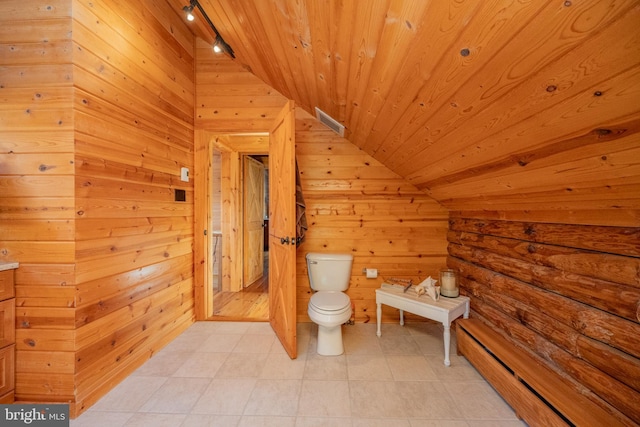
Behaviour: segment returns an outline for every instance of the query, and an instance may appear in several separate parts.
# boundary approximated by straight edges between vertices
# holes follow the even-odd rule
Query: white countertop
[[[0,261],[0,271],[2,271],[12,269],[16,269],[19,267],[19,263],[17,262],[8,262]]]

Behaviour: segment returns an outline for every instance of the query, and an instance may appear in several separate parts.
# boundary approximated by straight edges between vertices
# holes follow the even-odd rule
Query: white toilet
[[[315,291],[308,304],[308,314],[311,320],[318,325],[317,353],[326,356],[341,355],[344,351],[341,326],[350,319],[352,312],[351,303],[347,294],[343,292],[348,288],[350,279],[353,256],[349,254],[309,253],[306,256],[310,286]]]

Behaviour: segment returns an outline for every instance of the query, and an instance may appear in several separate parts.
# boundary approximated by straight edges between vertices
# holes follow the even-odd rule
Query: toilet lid
[[[334,311],[341,310],[350,305],[350,299],[345,293],[337,291],[321,291],[313,294],[310,300],[310,304],[324,311]]]

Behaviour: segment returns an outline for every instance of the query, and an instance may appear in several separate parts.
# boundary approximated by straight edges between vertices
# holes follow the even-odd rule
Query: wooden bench
[[[458,354],[464,356],[485,378],[499,393],[529,426],[613,426],[624,425],[621,421],[571,387],[555,372],[536,361],[533,357],[509,342],[486,325],[475,318],[457,321],[457,334]]]

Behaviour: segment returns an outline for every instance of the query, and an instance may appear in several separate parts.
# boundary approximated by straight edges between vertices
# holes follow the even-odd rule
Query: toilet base
[[[317,350],[317,354],[325,356],[336,356],[344,353],[344,348],[342,336],[342,325],[329,327],[318,325]]]

